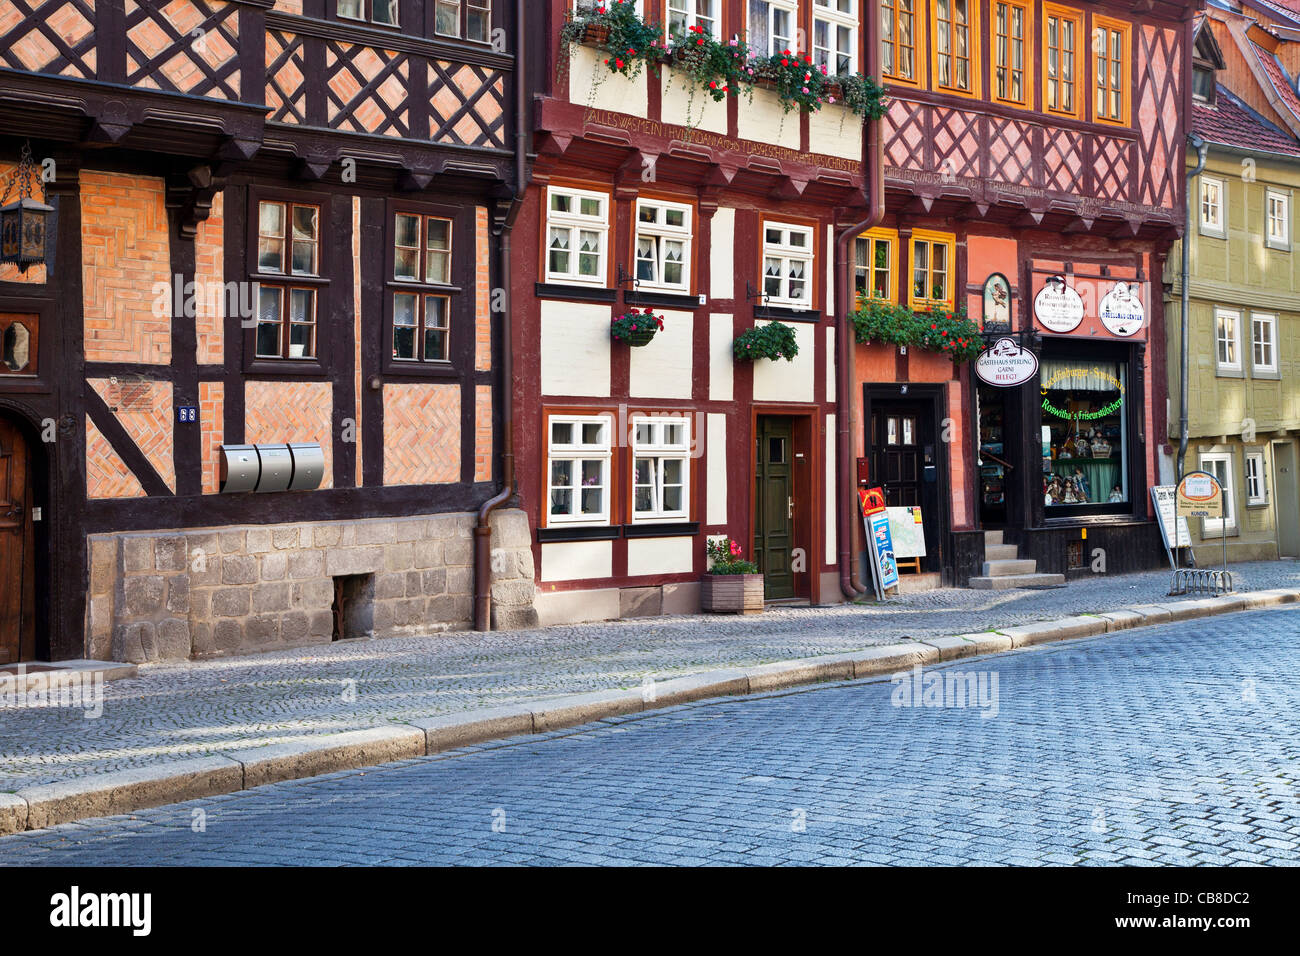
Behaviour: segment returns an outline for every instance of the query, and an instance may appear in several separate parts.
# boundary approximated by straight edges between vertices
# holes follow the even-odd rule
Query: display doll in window
[[[1112,447],[1109,441],[1099,434],[1092,439],[1091,446],[1091,453],[1093,458],[1110,458]]]
[[[1123,503],[1124,498],[1121,486],[1117,484],[1113,488],[1108,499],[1108,503]]]
[[[1089,501],[1091,497],[1089,482],[1083,471],[1079,467],[1075,467],[1072,478],[1081,502]]]
[[[1060,479],[1054,475],[1049,484],[1045,493],[1045,504],[1059,504],[1062,500],[1062,487]]]

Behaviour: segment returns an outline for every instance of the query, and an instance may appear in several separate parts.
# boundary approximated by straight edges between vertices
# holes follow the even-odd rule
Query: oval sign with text
[[[1085,312],[1084,304],[1078,293],[1068,285],[1064,276],[1056,275],[1049,278],[1043,288],[1034,299],[1034,316],[1042,326],[1052,332],[1059,333],[1068,333],[1077,329],[1083,320]]]
[[[1117,282],[1100,304],[1100,318],[1106,329],[1117,336],[1128,337],[1137,334],[1143,327],[1145,319],[1145,310],[1141,299],[1128,282]]]
[[[1012,387],[1021,385],[1031,380],[1038,373],[1039,363],[1037,356],[1031,351],[1024,349],[1011,338],[1003,337],[992,346],[981,353],[975,364],[976,375],[987,384],[1000,387]]]

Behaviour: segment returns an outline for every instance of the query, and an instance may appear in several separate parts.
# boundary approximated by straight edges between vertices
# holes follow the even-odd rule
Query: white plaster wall
[[[610,356],[611,340],[609,330],[611,311],[609,306],[542,300],[540,304],[541,326],[540,358],[542,393],[546,395],[575,395],[604,397],[610,394]]]
[[[754,361],[754,400],[762,402],[814,402],[815,338],[817,326],[809,323],[788,323],[794,328],[799,351],[793,361],[760,359]],[[769,324],[765,322],[755,322],[756,326]]]
[[[732,354],[732,344],[734,340],[733,325],[733,317],[729,314],[712,314],[710,318],[709,333],[709,391],[710,399],[714,401],[731,401],[733,397],[734,365]]]
[[[752,102],[742,98],[739,105],[738,132],[741,139],[772,144],[795,150],[800,148],[800,114],[798,108],[785,113],[775,91],[755,87]]]
[[[603,578],[612,577],[612,541],[545,542],[541,547],[541,581],[560,581]]]
[[[665,123],[692,127],[723,135],[727,133],[727,101],[715,102],[707,92],[697,89],[692,103],[689,88],[690,76],[667,67],[661,76],[662,90],[662,117]]]
[[[863,153],[864,120],[847,108],[837,104],[824,106],[821,110],[810,114],[810,151],[815,153],[857,160],[861,160]]]
[[[826,417],[826,447],[825,460],[826,464],[825,517],[825,563],[829,565],[836,563],[837,535],[837,525],[836,518],[837,512],[836,477],[837,468],[836,455],[837,450],[836,437],[836,415],[829,413]]]
[[[718,413],[710,413],[707,417],[706,470],[706,524],[710,526],[725,525],[728,517],[727,446],[727,415]]]
[[[713,299],[733,299],[735,295],[734,253],[735,241],[735,209],[721,206],[715,213],[711,221],[711,247],[710,255],[711,277],[711,294]]]
[[[835,373],[837,356],[836,349],[836,328],[829,325],[826,329],[826,361],[824,381],[824,399],[828,402],[834,402],[836,398],[836,377]]]
[[[630,347],[630,369],[629,394],[633,397],[691,399],[693,374],[693,312],[659,311],[665,326],[647,346]]]
[[[693,570],[694,537],[683,536],[666,538],[634,538],[628,540],[628,573],[631,577],[651,575],[689,573]]]
[[[648,117],[648,92],[646,70],[632,80],[612,72],[603,63],[603,55],[590,47],[574,45],[569,65],[570,77],[570,99],[573,103],[632,115],[643,118]]]

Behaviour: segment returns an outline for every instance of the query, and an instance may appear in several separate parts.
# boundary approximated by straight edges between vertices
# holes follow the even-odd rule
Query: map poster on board
[[[887,508],[890,532],[896,559],[907,559],[927,556],[921,508],[916,506]]]
[[[1192,545],[1186,517],[1179,516],[1175,525],[1175,508],[1176,490],[1175,486],[1153,486],[1151,490],[1151,494],[1166,551],[1171,565],[1171,569],[1175,567],[1174,550],[1178,548],[1186,548]]]

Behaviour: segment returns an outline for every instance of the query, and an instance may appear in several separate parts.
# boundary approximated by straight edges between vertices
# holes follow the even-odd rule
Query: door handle
[[[792,520],[793,514],[793,497],[788,497],[787,501],[788,505],[787,518]]]

